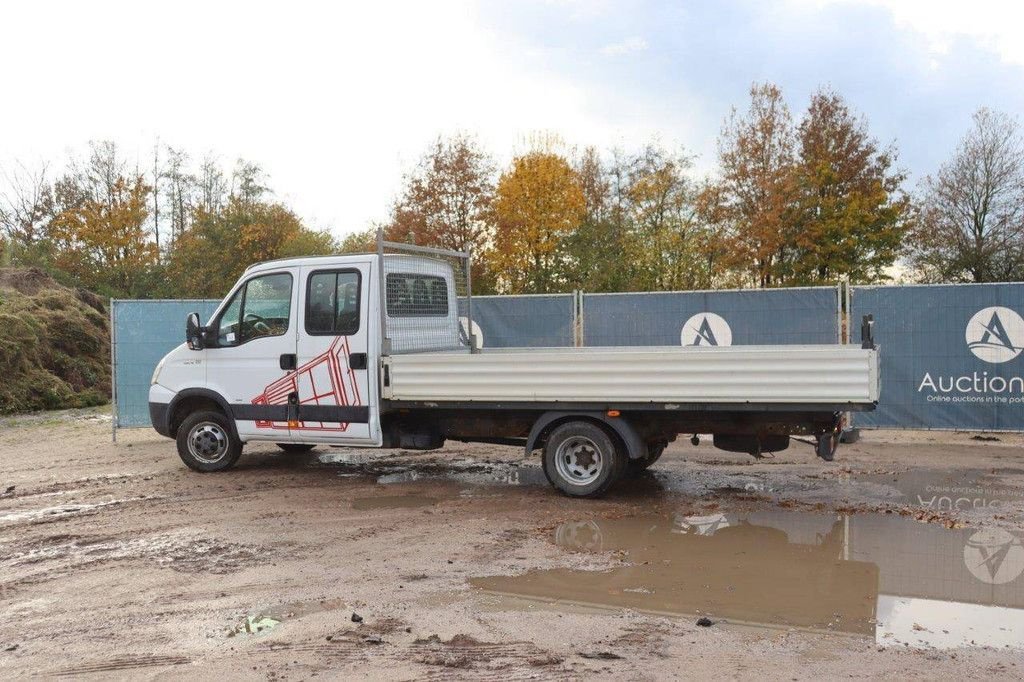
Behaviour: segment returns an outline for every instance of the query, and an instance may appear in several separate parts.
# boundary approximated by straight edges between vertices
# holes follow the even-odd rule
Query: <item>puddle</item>
[[[27,521],[34,521],[40,519],[52,519],[79,515],[107,507],[119,505],[148,498],[141,497],[129,498],[96,503],[67,504],[59,506],[11,512],[0,516],[0,523]]]
[[[430,506],[437,504],[439,500],[435,498],[419,495],[409,494],[411,495],[404,495],[369,497],[358,498],[353,501],[352,508],[356,510],[391,509],[412,508]]]
[[[490,593],[579,606],[634,609],[657,614],[686,616],[707,615],[713,620],[871,637],[880,645],[946,648],[963,646],[1024,647],[1024,544],[1020,535],[997,529],[948,529],[889,515],[825,515],[772,510],[747,514],[715,514],[707,516],[642,516],[610,520],[596,519],[562,524],[554,530],[553,541],[569,551],[620,553],[627,565],[604,571],[561,569],[534,571],[522,575],[472,579],[473,586]]]
[[[917,469],[893,474],[855,474],[847,476],[853,484],[860,481],[889,487],[893,491],[895,500],[931,511],[962,511],[1003,508],[1024,503],[1024,488],[999,483],[999,476],[1020,474],[1024,471],[1012,469],[993,470],[969,470],[952,473],[925,469]]]
[[[430,480],[442,480],[474,485],[523,486],[549,485],[540,466],[492,465],[470,464],[463,467],[457,466],[441,467],[429,469],[402,469],[379,475],[376,482],[385,485]]]

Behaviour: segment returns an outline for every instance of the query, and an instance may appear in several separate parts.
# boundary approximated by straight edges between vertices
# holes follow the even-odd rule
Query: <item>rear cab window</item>
[[[444,277],[432,275],[404,273],[389,273],[386,278],[387,298],[386,296],[387,315],[394,318],[405,317],[443,317],[448,315],[448,287]]]

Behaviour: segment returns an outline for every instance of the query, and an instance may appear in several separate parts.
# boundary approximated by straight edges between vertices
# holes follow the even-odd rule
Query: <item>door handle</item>
[[[363,370],[367,369],[367,354],[364,352],[357,352],[355,353],[350,353],[349,358],[349,365],[350,369],[357,370],[355,369]]]
[[[281,370],[291,371],[297,368],[297,354],[280,354],[279,365]]]

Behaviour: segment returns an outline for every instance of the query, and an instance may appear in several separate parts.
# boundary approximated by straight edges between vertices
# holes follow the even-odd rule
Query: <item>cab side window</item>
[[[307,333],[314,335],[353,335],[359,330],[360,279],[358,271],[346,270],[342,271],[321,271],[312,273],[309,278],[306,301],[305,326]]]
[[[235,346],[260,337],[284,335],[287,331],[289,324],[292,289],[292,276],[286,272],[256,277],[250,280],[238,291],[223,311],[218,322],[218,347]]]

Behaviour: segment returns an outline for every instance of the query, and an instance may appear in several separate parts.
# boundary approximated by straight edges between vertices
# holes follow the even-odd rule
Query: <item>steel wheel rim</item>
[[[190,454],[199,461],[209,464],[215,463],[222,459],[227,453],[229,442],[228,436],[220,425],[212,422],[201,422],[193,427],[189,433],[187,443]]]
[[[602,455],[600,448],[589,438],[582,436],[572,436],[561,443],[556,450],[555,459],[555,467],[560,477],[574,485],[584,486],[592,483],[598,479],[603,471],[605,464],[605,459]]]

